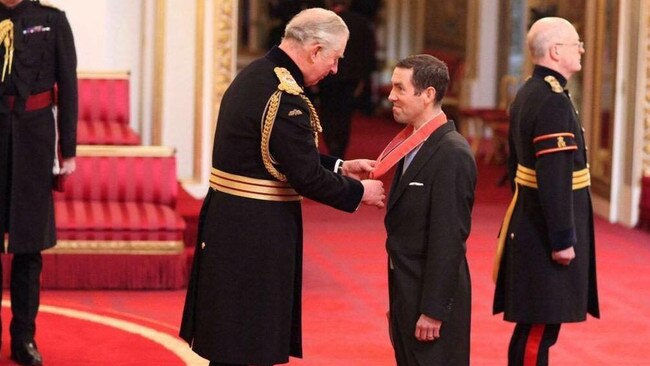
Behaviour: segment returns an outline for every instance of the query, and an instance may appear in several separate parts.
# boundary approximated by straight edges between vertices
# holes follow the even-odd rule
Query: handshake
[[[362,159],[343,161],[342,166],[343,175],[355,179],[360,180],[364,188],[363,198],[361,202],[367,205],[375,206],[381,208],[385,207],[385,191],[383,187],[383,183],[379,180],[369,179],[370,173],[374,170],[376,163],[374,160]]]

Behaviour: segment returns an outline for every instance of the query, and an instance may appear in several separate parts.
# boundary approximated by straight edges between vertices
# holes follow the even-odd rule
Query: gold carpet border
[[[149,240],[57,240],[57,246],[44,251],[44,253],[53,254],[108,254],[147,255],[176,255],[182,253],[184,249],[184,244],[182,240],[157,241]]]
[[[209,362],[196,354],[191,350],[186,342],[175,336],[132,322],[103,315],[100,315],[89,312],[54,306],[41,304],[39,308],[40,312],[48,313],[95,323],[111,327],[126,332],[141,336],[158,344],[170,351],[179,358],[188,366],[207,366]],[[2,307],[10,308],[10,301],[2,300]]]
[[[84,157],[170,157],[174,156],[176,152],[175,148],[167,146],[134,146],[104,145],[77,145],[77,156]]]

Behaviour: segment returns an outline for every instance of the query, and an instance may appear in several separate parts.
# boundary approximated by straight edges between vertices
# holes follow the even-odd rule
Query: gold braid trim
[[[318,147],[318,135],[322,130],[319,118],[315,108],[309,99],[304,95],[302,90],[295,81],[287,69],[277,67],[273,70],[280,81],[278,88],[269,99],[265,108],[262,124],[261,149],[262,160],[266,169],[273,177],[282,182],[287,182],[286,176],[278,171],[274,165],[278,163],[271,157],[269,144],[272,130],[278,111],[282,92],[286,92],[292,95],[299,95],[308,106],[310,117],[310,122],[316,147]]]
[[[13,60],[14,46],[14,27],[13,22],[9,19],[4,19],[0,24],[0,41],[5,48],[4,61],[1,81],[4,82],[5,76],[7,74],[11,74],[12,64]]]
[[[318,147],[319,141],[318,134],[322,132],[322,128],[321,126],[319,117],[313,105],[309,99],[304,94],[300,94],[300,96],[306,103],[309,109],[310,116],[310,120],[315,143],[316,147]]]
[[[276,118],[281,97],[282,91],[278,90],[273,93],[269,100],[265,109],[265,116],[262,127],[261,144],[261,152],[263,163],[266,169],[273,177],[282,182],[287,182],[286,176],[278,171],[273,164],[273,160],[270,154],[269,145],[272,129]]]

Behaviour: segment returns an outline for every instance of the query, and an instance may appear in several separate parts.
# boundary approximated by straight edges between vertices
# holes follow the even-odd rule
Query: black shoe
[[[32,341],[22,343],[18,344],[12,344],[11,349],[11,359],[15,361],[21,365],[42,365],[42,357],[36,346],[36,344]]]

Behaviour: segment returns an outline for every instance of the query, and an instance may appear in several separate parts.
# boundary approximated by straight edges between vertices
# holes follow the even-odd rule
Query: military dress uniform
[[[11,10],[0,3],[0,62],[3,66],[0,84],[0,213],[0,232],[9,236],[1,251],[14,253],[11,280],[11,297],[13,317],[10,328],[13,350],[20,343],[33,343],[39,299],[39,280],[42,263],[40,251],[54,246],[56,241],[52,189],[56,134],[58,134],[60,152],[63,158],[75,157],[76,146],[77,96],[76,53],[71,29],[64,12],[35,1],[24,0]],[[55,88],[58,88],[58,131],[56,131],[53,109]]]
[[[361,183],[333,172],[335,159],[319,155],[315,140],[319,127],[318,118],[313,107],[303,92],[304,81],[299,68],[284,51],[276,47],[241,71],[225,93],[220,108],[213,150],[211,187],[204,201],[199,220],[199,233],[180,331],[181,337],[189,342],[195,352],[214,363],[241,364],[268,364],[287,363],[289,356],[301,357],[301,308],[302,238],[301,195],[351,213],[358,207],[364,192]]]
[[[537,346],[547,349],[540,352],[541,357],[547,357],[548,349],[555,341],[561,323],[585,321],[587,313],[599,318],[599,310],[596,279],[593,214],[589,186],[590,182],[584,134],[568,92],[564,90],[567,80],[556,71],[537,65],[532,75],[518,93],[511,107],[509,136],[510,152],[508,168],[515,195],[506,215],[500,234],[502,256],[497,255],[495,270],[496,287],[493,310],[495,314],[504,312],[504,320],[518,323],[511,344],[510,364],[520,364],[522,355],[512,353],[513,349],[523,349],[532,338],[539,340]],[[551,253],[574,246],[575,258],[567,267],[552,260]],[[545,364],[546,360],[538,360],[539,364]]]

